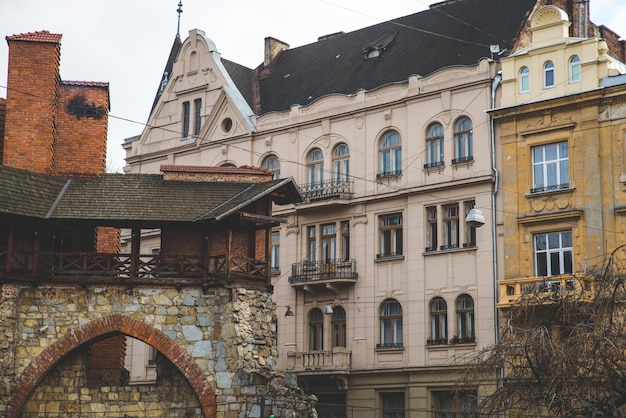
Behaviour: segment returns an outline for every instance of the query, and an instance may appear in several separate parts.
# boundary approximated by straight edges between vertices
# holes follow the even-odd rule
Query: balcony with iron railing
[[[340,283],[356,283],[358,276],[356,268],[356,260],[351,259],[346,260],[304,261],[292,264],[292,269],[289,281],[292,287],[296,287],[313,284]]]
[[[594,298],[594,280],[592,276],[580,274],[565,274],[565,275],[542,277],[527,277],[523,278],[502,280],[498,281],[499,291],[499,300],[497,304],[497,308],[508,308],[525,301],[538,304],[548,304],[555,303],[565,298],[576,300],[583,302],[591,302]]]
[[[343,347],[335,347],[331,350],[322,350],[303,352],[287,352],[287,370],[295,372],[314,372],[319,373],[343,371],[349,371],[351,367],[351,351]]]
[[[263,283],[267,282],[269,270],[267,262],[247,257],[228,257],[224,255],[192,256],[169,256],[160,254],[138,255],[115,253],[65,252],[39,253],[13,250],[9,252],[6,248],[0,247],[0,279],[37,283],[42,281],[49,282],[89,284],[89,283],[126,284],[148,284],[152,285],[177,283],[182,284],[197,284],[229,277],[240,277]]]
[[[305,201],[310,202],[335,199],[351,199],[352,196],[353,180],[346,180],[334,179],[332,180],[322,181],[303,184],[299,186],[302,195]]]

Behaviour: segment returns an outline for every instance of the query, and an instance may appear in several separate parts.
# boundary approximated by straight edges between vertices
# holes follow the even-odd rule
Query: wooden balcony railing
[[[343,281],[356,282],[358,275],[356,268],[356,260],[350,259],[348,260],[309,261],[300,262],[292,264],[292,271],[288,281],[292,284],[304,284],[317,282],[334,281]]]
[[[497,306],[499,308],[507,308],[523,301],[544,304],[554,303],[565,298],[587,302],[592,301],[594,297],[594,279],[590,276],[579,274],[568,274],[566,275],[543,277],[527,277],[523,278],[502,280],[498,281],[499,291],[499,300]]]
[[[323,350],[304,352],[287,352],[288,363],[287,368],[291,371],[325,371],[350,370],[351,366],[351,352],[343,347],[336,347],[331,350]]]
[[[228,259],[227,255],[192,256],[142,255],[75,252],[69,253],[61,252],[36,254],[32,252],[16,251],[8,252],[6,248],[0,248],[0,278],[30,281],[87,282],[95,282],[102,280],[113,284],[117,280],[124,282],[132,281],[146,283],[171,282],[171,280],[184,280],[190,282],[234,276],[241,276],[249,279],[267,281],[269,271],[267,262],[245,257],[232,257]]]

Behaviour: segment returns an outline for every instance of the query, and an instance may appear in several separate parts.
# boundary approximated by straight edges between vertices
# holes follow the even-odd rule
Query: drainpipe
[[[497,246],[496,208],[496,197],[499,187],[499,173],[496,166],[495,127],[495,120],[490,115],[491,156],[492,169],[494,176],[494,187],[491,198],[491,213],[492,235],[493,278],[494,306],[493,304],[494,314],[494,332],[495,344],[499,343],[499,327],[497,303],[498,299],[498,269]],[[496,92],[502,79],[501,71],[498,71],[492,82],[491,99],[491,109],[494,109],[496,104]],[[498,386],[503,385],[504,375],[504,368],[502,367],[498,370],[499,378]]]

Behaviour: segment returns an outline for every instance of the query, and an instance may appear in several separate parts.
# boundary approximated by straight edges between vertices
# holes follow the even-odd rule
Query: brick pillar
[[[9,48],[6,111],[3,157],[2,161],[4,165],[46,174],[51,170],[54,152],[55,124],[55,116],[60,76],[59,71],[61,34],[52,34],[47,31],[41,31],[10,36],[6,37]]]

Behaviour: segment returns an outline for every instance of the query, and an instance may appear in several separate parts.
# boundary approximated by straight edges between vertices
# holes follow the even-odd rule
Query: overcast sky
[[[0,0],[0,36],[44,30],[62,34],[61,63],[61,79],[109,82],[111,106],[109,118],[108,157],[109,165],[118,170],[124,165],[124,153],[121,147],[124,138],[140,134],[148,116],[177,28],[177,0]],[[342,31],[347,32],[426,9],[434,1],[422,0],[232,0],[228,1],[184,0],[179,30],[184,41],[190,29],[202,29],[215,43],[222,57],[253,69],[263,61],[264,37],[271,36],[287,43],[293,48],[315,42],[319,36]],[[597,24],[604,24],[626,38],[626,0],[591,0],[591,19]],[[0,45],[0,97],[6,97],[6,85],[8,50],[4,40]]]

